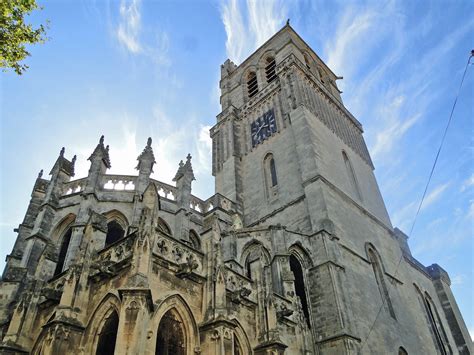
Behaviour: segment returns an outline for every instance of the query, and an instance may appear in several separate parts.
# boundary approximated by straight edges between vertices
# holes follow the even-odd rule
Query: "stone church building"
[[[88,177],[73,180],[75,159],[68,160],[63,148],[48,177],[37,176],[24,220],[15,231],[19,233],[0,282],[0,354],[134,354],[155,355],[408,354],[472,354],[471,339],[450,288],[449,275],[437,264],[425,267],[411,255],[406,235],[392,225],[374,176],[374,167],[362,135],[362,126],[344,106],[335,80],[339,79],[288,24],[238,66],[228,60],[221,66],[221,111],[210,133],[212,140],[212,164],[216,193],[205,201],[192,195],[193,169],[190,155],[178,167],[173,186],[150,178],[155,162],[151,138],[139,156],[136,176],[106,174],[112,163],[103,136],[91,155]]]

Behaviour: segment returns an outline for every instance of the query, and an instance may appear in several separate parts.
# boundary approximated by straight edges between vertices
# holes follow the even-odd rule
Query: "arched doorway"
[[[168,310],[163,316],[159,324],[156,345],[155,355],[186,355],[186,341],[182,323],[175,310]]]
[[[99,338],[96,353],[96,355],[113,355],[114,353],[117,334],[118,328],[119,317],[116,311],[112,311],[104,323],[102,328],[99,334]]]

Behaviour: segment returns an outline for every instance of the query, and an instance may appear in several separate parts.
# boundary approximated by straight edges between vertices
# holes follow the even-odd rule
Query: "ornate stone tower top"
[[[259,224],[265,216],[279,209],[285,209],[306,194],[305,189],[316,180],[321,179],[336,187],[354,203],[375,217],[378,221],[391,228],[391,224],[375,180],[372,162],[362,135],[363,131],[360,122],[344,107],[336,81],[341,78],[336,75],[291,27],[287,24],[243,62],[238,66],[228,60],[221,66],[221,101],[222,111],[217,117],[217,123],[211,130],[213,145],[213,174],[216,178],[216,191],[232,199],[243,208],[245,225]],[[312,223],[308,223],[304,228],[313,229]],[[319,214],[316,219],[324,218]]]

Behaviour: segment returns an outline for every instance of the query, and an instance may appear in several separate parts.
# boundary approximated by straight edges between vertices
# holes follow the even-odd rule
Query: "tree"
[[[27,24],[24,18],[34,10],[41,9],[37,4],[35,0],[0,0],[0,66],[4,72],[11,67],[19,76],[28,68],[27,64],[19,63],[31,54],[26,50],[26,45],[40,43],[44,43],[46,39],[45,34],[45,26],[41,25],[37,28],[33,28],[32,24]]]

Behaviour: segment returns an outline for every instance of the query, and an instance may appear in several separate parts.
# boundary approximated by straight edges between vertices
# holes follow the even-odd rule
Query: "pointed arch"
[[[265,184],[267,199],[272,199],[278,195],[278,178],[276,162],[274,156],[272,152],[268,152],[265,156],[263,160],[264,184]]]
[[[200,250],[201,248],[201,243],[199,235],[195,230],[191,229],[189,232],[189,239],[194,249]]]
[[[107,231],[105,241],[105,247],[116,242],[124,237],[128,228],[129,223],[125,215],[121,212],[116,209],[103,213],[107,220]]]
[[[170,236],[172,235],[171,229],[167,222],[163,219],[160,217],[159,216],[157,225],[159,230]]]
[[[240,355],[252,354],[252,350],[251,346],[250,341],[247,334],[241,324],[237,319],[233,319],[232,321],[236,326],[234,329],[234,349],[238,347],[240,347],[241,352]],[[234,353],[234,355],[238,355],[235,352]]]
[[[408,353],[405,349],[405,348],[401,346],[402,347],[399,347],[398,351],[398,355],[408,355]]]
[[[383,303],[387,308],[392,318],[396,320],[397,319],[394,310],[386,283],[385,278],[385,270],[381,258],[379,254],[375,248],[371,243],[366,243],[366,251],[367,257],[371,265],[382,300]]]
[[[194,349],[200,345],[198,327],[190,307],[182,296],[178,294],[175,294],[168,297],[159,304],[152,317],[150,323],[149,334],[153,334],[155,340],[154,344],[155,348],[151,353],[158,354],[156,345],[156,341],[159,334],[159,328],[162,320],[166,320],[166,314],[170,315],[173,319],[168,319],[169,324],[177,324],[174,322],[179,322],[180,329],[182,329],[183,335],[183,345],[186,350],[185,354],[188,355],[194,354]]]
[[[118,326],[121,304],[119,297],[113,293],[109,293],[102,298],[102,300],[96,306],[89,319],[83,336],[81,342],[84,349],[84,353],[91,354],[101,354],[97,352],[100,345],[101,339],[105,335],[103,331],[106,330],[112,331],[114,330],[106,327],[107,323]],[[111,340],[111,337],[107,338]]]
[[[58,253],[58,258],[56,264],[55,270],[53,276],[60,274],[63,270],[69,248],[70,240],[71,242],[72,232],[72,227],[69,227],[63,235],[61,236],[60,241]]]
[[[299,298],[302,311],[307,324],[309,329],[311,328],[311,324],[309,306],[306,288],[304,269],[301,262],[298,257],[294,253],[290,253],[289,261],[290,269],[293,274],[294,278],[294,285],[296,296]]]
[[[359,200],[362,201],[362,197],[357,179],[351,162],[347,154],[344,150],[342,150],[342,154],[345,167],[347,176],[350,182],[352,189],[356,195]]]
[[[61,239],[64,234],[72,225],[75,221],[76,217],[76,215],[72,213],[69,213],[60,220],[52,230],[51,239],[57,243],[58,246],[60,244],[59,243]]]
[[[312,267],[313,263],[311,255],[309,251],[301,245],[301,242],[297,242],[292,245],[291,245],[289,249],[289,253],[293,255],[298,259],[301,264],[303,268],[307,269]]]
[[[260,263],[262,267],[265,266],[270,265],[271,258],[270,254],[266,248],[260,242],[255,240],[250,240],[244,247],[242,251],[240,263],[244,266],[244,273],[249,279],[253,279],[255,275],[257,263]]]

